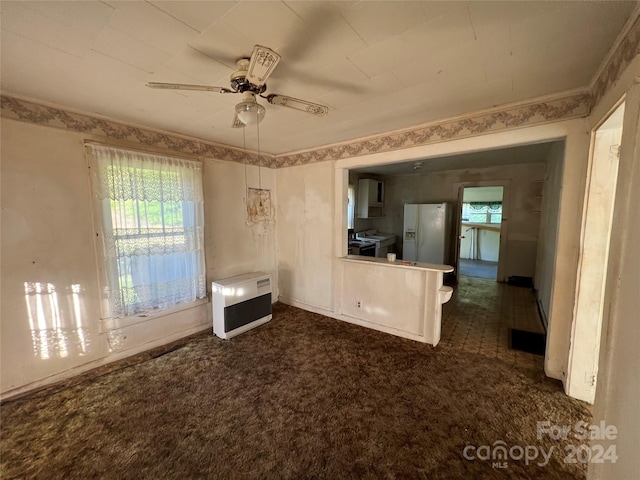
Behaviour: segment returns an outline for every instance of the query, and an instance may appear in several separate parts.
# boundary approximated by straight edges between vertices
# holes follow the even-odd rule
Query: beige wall
[[[278,272],[276,260],[276,221],[277,199],[275,169],[261,168],[250,166],[245,167],[236,163],[206,158],[204,162],[203,184],[205,203],[205,236],[207,271],[207,277],[209,281],[254,271],[263,271],[272,275],[272,285],[278,286]],[[245,197],[245,173],[248,187],[269,189],[271,193],[272,209],[270,221],[251,224],[247,221]],[[272,294],[277,299],[277,287]]]
[[[333,162],[322,162],[315,164],[285,168],[276,170],[277,185],[279,201],[277,227],[279,284],[280,298],[287,303],[318,311],[331,311],[333,307],[333,229],[334,215]]]
[[[206,303],[175,314],[156,318],[118,331],[118,344],[109,341],[102,329],[90,186],[83,146],[86,135],[14,121],[2,118],[1,131],[2,185],[2,248],[1,389],[3,396],[65,377],[210,327],[209,307]],[[275,223],[247,226],[244,211],[244,166],[205,158],[204,169],[206,252],[208,281],[257,269],[265,270],[277,278],[275,235]],[[262,168],[262,187],[275,189],[275,171]],[[250,186],[257,186],[257,168],[249,167],[246,172]]]
[[[547,166],[543,191],[540,227],[538,246],[536,272],[534,279],[534,286],[537,292],[539,306],[542,311],[543,321],[547,327],[550,310],[551,295],[554,284],[555,253],[557,245],[558,219],[565,149],[564,143],[554,143],[547,157]]]
[[[2,119],[1,130],[2,181],[2,313],[1,388],[3,392],[95,360],[108,355],[108,345],[100,330],[100,308],[91,214],[91,200],[89,180],[81,138],[77,135],[62,133],[56,130]],[[48,286],[38,300],[39,305],[30,305],[30,296],[25,295],[25,285],[38,282]],[[73,306],[73,285],[79,285],[80,312],[77,316]],[[59,316],[60,333],[54,330],[56,311]],[[57,340],[57,333],[66,339]],[[54,299],[59,307],[51,306]]]

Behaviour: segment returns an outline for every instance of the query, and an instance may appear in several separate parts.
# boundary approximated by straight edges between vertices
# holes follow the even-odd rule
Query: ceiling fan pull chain
[[[257,143],[258,149],[259,169],[259,188],[262,189],[261,178],[261,172],[262,160],[260,148],[260,132],[259,121],[256,125],[257,129]],[[260,204],[262,207],[262,203],[260,199]]]
[[[247,164],[246,159],[247,161],[246,139],[246,130],[243,126],[242,132],[243,130],[243,139],[244,155],[243,160],[244,168],[245,190],[246,197],[245,201],[247,204],[249,197],[249,191],[247,173]]]

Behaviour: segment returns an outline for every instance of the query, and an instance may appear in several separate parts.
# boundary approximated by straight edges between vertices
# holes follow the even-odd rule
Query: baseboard
[[[415,335],[392,327],[388,327],[346,315],[338,314],[332,314],[327,316],[329,316],[335,319],[370,329],[419,342],[422,343],[427,343],[424,336]]]
[[[334,313],[330,310],[321,307],[317,307],[288,297],[279,296],[278,301],[287,305],[303,309],[304,310],[323,315],[333,317]]]
[[[186,329],[161,339],[149,342],[127,350],[121,351],[108,356],[97,359],[70,369],[7,391],[0,394],[0,402],[18,397],[72,378],[82,374],[86,374],[93,370],[103,367],[110,364],[174,342],[189,336],[205,332],[212,329],[212,325],[208,321],[207,323]]]
[[[364,320],[349,316],[335,313],[329,310],[314,306],[285,297],[279,297],[279,301],[287,305],[291,306],[322,315],[341,321],[393,335],[424,343],[426,343],[424,337],[416,335],[400,330],[391,327],[387,327]]]

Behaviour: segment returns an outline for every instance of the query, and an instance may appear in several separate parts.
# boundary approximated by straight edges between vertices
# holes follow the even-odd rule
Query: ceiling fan
[[[244,58],[237,60],[236,65],[238,70],[230,75],[230,88],[200,85],[150,82],[146,84],[150,88],[184,90],[205,91],[219,93],[240,93],[244,96],[242,102],[238,103],[235,108],[236,114],[232,124],[233,128],[238,128],[259,123],[265,116],[265,108],[257,102],[256,95],[264,98],[271,104],[278,105],[303,111],[322,117],[328,113],[328,108],[322,105],[278,94],[263,95],[267,88],[266,81],[282,58],[275,51],[263,46],[255,45],[250,59]]]

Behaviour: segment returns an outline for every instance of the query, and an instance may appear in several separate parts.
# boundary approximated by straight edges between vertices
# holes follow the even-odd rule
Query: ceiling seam
[[[146,0],[145,1],[145,3],[161,12],[174,20],[190,29],[199,34],[203,33],[197,29],[196,28],[177,17],[166,11],[161,8],[153,3]]]

